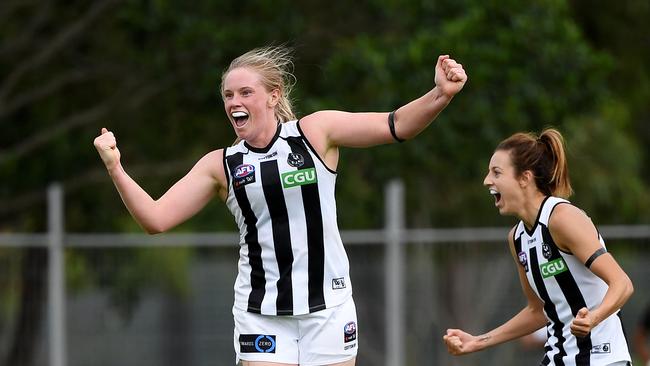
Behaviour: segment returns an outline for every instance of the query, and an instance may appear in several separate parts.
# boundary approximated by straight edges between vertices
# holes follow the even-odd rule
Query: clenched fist
[[[468,78],[466,73],[462,65],[449,57],[448,55],[442,55],[438,57],[435,69],[435,83],[437,87],[441,89],[442,93],[450,97],[452,97],[462,89]]]
[[[114,169],[119,166],[121,156],[116,144],[116,139],[113,133],[109,131],[105,128],[102,127],[101,134],[94,139],[94,144],[99,154],[109,173]]]

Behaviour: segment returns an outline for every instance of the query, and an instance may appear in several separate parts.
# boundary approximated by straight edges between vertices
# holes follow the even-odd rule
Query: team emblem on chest
[[[545,243],[542,243],[542,254],[544,258],[549,259],[550,259],[552,255],[551,250],[549,245]]]
[[[301,167],[304,163],[304,158],[301,154],[292,152],[288,154],[287,163],[289,166],[297,168]]]

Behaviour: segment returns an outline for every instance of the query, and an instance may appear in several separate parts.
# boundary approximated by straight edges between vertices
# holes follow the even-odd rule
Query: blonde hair
[[[293,68],[292,52],[291,49],[281,46],[268,46],[254,49],[234,59],[222,75],[222,79],[220,89],[223,97],[224,89],[224,80],[229,72],[237,68],[248,68],[257,72],[260,76],[261,81],[267,91],[279,90],[280,94],[278,103],[275,107],[274,115],[278,122],[284,122],[296,119],[295,115],[292,109],[292,102],[289,96],[294,85],[295,85],[296,79],[292,72]]]
[[[568,167],[563,138],[558,130],[551,128],[547,128],[538,136],[533,133],[516,133],[504,140],[497,146],[496,150],[508,151],[517,176],[528,170],[533,172],[537,188],[544,194],[564,198],[568,198],[573,192],[570,182]]]

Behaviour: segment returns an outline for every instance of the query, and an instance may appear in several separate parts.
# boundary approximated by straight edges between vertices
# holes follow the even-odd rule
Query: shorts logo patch
[[[342,278],[333,278],[332,281],[332,289],[334,290],[341,289],[345,289],[346,287],[345,278],[341,277]]]
[[[355,322],[348,322],[344,327],[344,341],[345,343],[350,342],[356,340],[357,336],[357,327]]]
[[[315,168],[310,168],[306,169],[302,169],[281,174],[281,179],[283,184],[283,188],[289,188],[308,184],[312,184],[317,182],[316,172]]]
[[[548,278],[559,274],[568,270],[568,268],[566,264],[562,258],[559,258],[552,261],[550,261],[540,265],[540,269],[543,277]]]
[[[611,353],[611,350],[610,343],[605,343],[597,345],[596,345],[592,347],[591,352],[593,354]]]
[[[248,164],[241,164],[235,168],[233,174],[233,186],[235,190],[242,187],[245,185],[255,182],[255,166]]]
[[[240,353],[275,353],[276,347],[276,335],[245,334],[241,334],[239,337],[240,349]]]

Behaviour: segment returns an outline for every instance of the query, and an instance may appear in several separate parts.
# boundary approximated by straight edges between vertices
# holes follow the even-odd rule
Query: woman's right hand
[[[94,145],[98,152],[109,173],[114,169],[119,166],[121,156],[119,150],[116,145],[116,139],[113,133],[109,131],[105,128],[102,128],[100,135],[96,137],[94,141]]]
[[[479,350],[478,343],[478,337],[476,337],[459,329],[448,329],[446,334],[442,337],[447,347],[448,352],[453,355],[462,355],[474,352]]]

